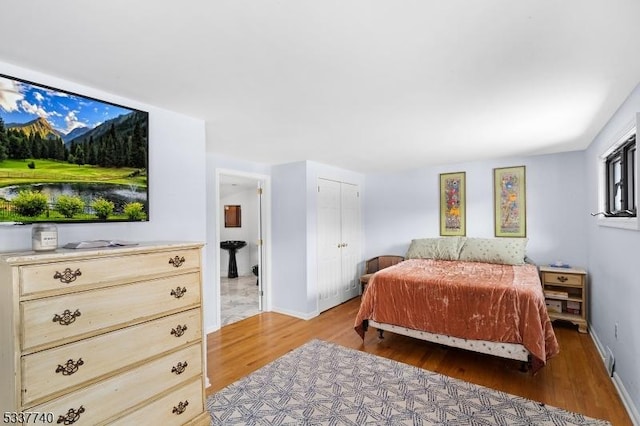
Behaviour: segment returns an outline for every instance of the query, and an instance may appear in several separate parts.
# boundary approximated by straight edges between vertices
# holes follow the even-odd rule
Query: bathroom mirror
[[[225,205],[224,207],[225,227],[241,227],[241,205]]]

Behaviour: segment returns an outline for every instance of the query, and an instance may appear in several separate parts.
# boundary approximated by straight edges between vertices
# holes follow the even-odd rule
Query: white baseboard
[[[598,351],[603,362],[604,362],[605,358],[606,358],[604,345],[603,346],[593,328],[589,325],[588,330],[591,337]]]
[[[635,426],[640,425],[640,414],[634,405],[630,395],[628,393],[618,374],[614,372],[612,379],[615,386],[632,421]]]
[[[274,312],[282,314],[304,320],[309,320],[319,315],[319,312],[305,313],[297,312],[279,308],[273,308],[268,311],[270,312]],[[209,334],[215,332],[221,329],[221,324],[218,324],[207,326],[204,333]],[[262,312],[267,312],[267,310],[263,310]]]
[[[318,312],[306,313],[298,312],[280,308],[276,307],[272,307],[272,312],[274,312],[290,316],[304,320],[309,320],[319,315],[319,313]]]
[[[635,406],[631,397],[627,391],[619,375],[614,370],[612,380],[626,410],[635,426],[640,426],[640,414]],[[605,349],[592,327],[589,325],[589,333],[592,338],[601,357],[603,364],[605,364]]]
[[[214,325],[216,326],[211,326],[206,328],[205,332],[206,334],[210,334],[219,330],[220,330],[221,327],[218,325]]]

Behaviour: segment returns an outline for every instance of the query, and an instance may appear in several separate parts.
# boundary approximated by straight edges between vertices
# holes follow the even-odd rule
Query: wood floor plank
[[[599,354],[590,336],[558,324],[554,325],[560,346],[560,353],[535,375],[521,372],[519,362],[443,346],[387,332],[381,341],[373,328],[366,334],[364,342],[353,329],[360,299],[356,298],[307,321],[275,313],[263,313],[225,327],[207,336],[207,366],[211,387],[207,389],[208,394],[216,392],[312,339],[320,339],[377,355],[506,392],[593,417],[608,420],[615,426],[633,425],[613,384],[606,372]]]

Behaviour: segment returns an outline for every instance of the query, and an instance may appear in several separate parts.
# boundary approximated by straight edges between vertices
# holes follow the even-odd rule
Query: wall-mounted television
[[[147,112],[0,74],[0,224],[48,222],[64,223],[89,222],[149,221],[148,164],[148,142],[149,119]]]

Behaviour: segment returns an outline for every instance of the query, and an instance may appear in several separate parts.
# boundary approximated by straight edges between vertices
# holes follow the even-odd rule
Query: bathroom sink
[[[236,278],[238,277],[236,257],[236,251],[241,248],[247,245],[246,241],[231,240],[229,241],[220,241],[220,248],[230,251],[229,252],[228,278]]]
[[[231,250],[236,250],[241,248],[247,245],[246,241],[230,240],[228,241],[221,241],[220,246],[222,249]]]

